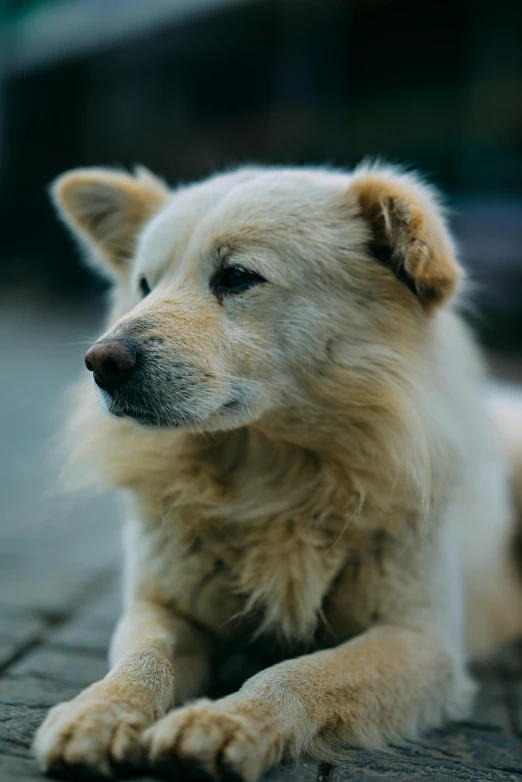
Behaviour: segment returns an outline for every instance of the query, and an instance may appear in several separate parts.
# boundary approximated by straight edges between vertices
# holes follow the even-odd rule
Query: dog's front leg
[[[175,770],[182,775],[195,767],[217,781],[231,778],[254,782],[269,767],[284,758],[295,760],[303,751],[318,759],[335,760],[343,746],[378,747],[390,741],[413,737],[419,730],[439,725],[446,715],[455,716],[466,710],[473,688],[462,668],[431,629],[382,626],[371,629],[357,638],[338,647],[280,663],[249,679],[239,692],[215,702],[200,701],[191,706],[175,710],[146,732],[144,738],[152,764],[163,770]]]
[[[72,701],[58,705],[52,709],[36,735],[34,747],[41,769],[45,772],[74,772],[76,779],[82,774],[111,776],[118,767],[136,767],[142,765],[143,759],[139,738],[142,731],[167,712],[177,699],[195,694],[206,677],[208,664],[206,641],[197,630],[162,606],[149,602],[136,602],[122,617],[116,630],[111,647],[111,670],[104,679],[90,686]]]

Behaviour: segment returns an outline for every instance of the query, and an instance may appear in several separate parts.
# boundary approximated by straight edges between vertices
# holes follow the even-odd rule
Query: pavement
[[[42,779],[30,754],[33,733],[52,705],[75,696],[81,689],[106,673],[106,654],[111,631],[119,610],[119,553],[120,521],[113,497],[86,498],[74,503],[54,492],[56,468],[52,455],[52,436],[59,420],[64,390],[81,369],[86,346],[97,333],[99,319],[93,310],[76,306],[66,311],[25,292],[4,298],[0,306],[0,782],[34,782]],[[266,782],[380,782],[384,780],[438,782],[502,782],[522,780],[522,650],[515,648],[504,651],[495,662],[477,671],[482,686],[473,716],[466,722],[431,734],[419,743],[381,753],[354,751],[346,763],[335,767],[308,762],[272,770],[265,778]],[[511,379],[520,379],[520,364],[496,360],[496,369]]]

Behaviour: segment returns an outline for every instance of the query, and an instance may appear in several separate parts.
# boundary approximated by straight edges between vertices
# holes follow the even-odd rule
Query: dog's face
[[[214,430],[236,428],[276,414],[291,419],[328,404],[327,390],[340,370],[367,378],[372,358],[415,334],[454,291],[460,272],[433,194],[413,177],[388,169],[361,169],[349,175],[309,169],[242,169],[172,193],[144,169],[133,177],[105,170],[78,170],[62,176],[54,186],[55,199],[65,220],[116,281],[114,323],[85,356],[105,408],[115,416],[128,417],[143,425]]]

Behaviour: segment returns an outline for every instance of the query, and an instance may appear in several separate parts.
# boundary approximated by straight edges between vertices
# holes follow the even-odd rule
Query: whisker
[[[98,339],[96,338],[92,338],[94,339],[89,339],[63,343],[67,347],[83,345],[91,345]]]

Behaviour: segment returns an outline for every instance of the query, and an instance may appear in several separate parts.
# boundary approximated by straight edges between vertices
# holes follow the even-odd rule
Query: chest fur
[[[135,522],[129,554],[132,560],[132,589],[140,594],[173,604],[178,610],[222,635],[232,634],[239,625],[249,625],[253,635],[272,634],[286,641],[309,640],[316,630],[324,598],[347,558],[345,548],[335,543],[339,535],[297,519],[283,519],[276,522],[272,520],[248,529],[234,530],[215,524],[203,534],[189,530],[169,530],[163,525],[148,529]]]
[[[199,451],[196,458],[180,461],[177,476],[166,470],[161,493],[155,484],[141,482],[137,495],[141,509],[129,553],[132,590],[169,604],[222,636],[233,636],[241,624],[252,635],[274,635],[287,642],[310,641],[320,625],[327,625],[328,599],[340,581],[340,574],[354,555],[376,569],[371,542],[395,519],[404,518],[404,508],[391,508],[389,493],[384,508],[365,506],[362,492],[339,465],[323,463],[303,450],[291,453],[270,452],[274,459],[267,459],[264,444],[251,443],[242,460],[235,457],[227,467],[225,450],[220,463]],[[263,459],[253,446],[260,447]]]

